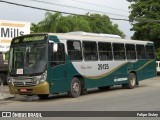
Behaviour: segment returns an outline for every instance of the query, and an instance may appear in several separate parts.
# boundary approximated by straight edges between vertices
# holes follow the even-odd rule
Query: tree
[[[155,42],[155,44],[156,48],[160,47],[160,43],[159,45],[160,39],[160,0],[126,0],[130,2],[131,2],[131,6],[129,7],[131,10],[130,17],[129,15],[129,19],[130,23],[134,26],[130,29],[133,31],[135,31],[133,37],[132,35],[132,39],[147,40]]]
[[[159,47],[156,51],[157,60],[160,60],[160,49]]]
[[[115,34],[119,35],[123,38],[125,37],[124,33],[118,29],[118,25],[112,23],[107,15],[101,15],[97,14],[85,15],[88,17],[83,16],[79,16],[73,15],[63,16],[59,13],[53,13],[47,12],[43,21],[41,21],[37,24],[32,23],[31,27],[31,31],[34,32],[47,32],[64,33],[74,31],[81,31],[97,33]]]
[[[36,32],[56,32],[57,31],[57,27],[59,20],[61,17],[62,16],[61,13],[56,13],[54,14],[50,12],[46,12],[45,17],[45,19],[44,20],[39,22],[37,25],[38,26],[37,29],[38,27],[37,31],[33,31]],[[33,26],[30,27],[33,29],[32,27],[35,27]]]
[[[67,17],[62,16],[60,19],[59,23],[57,27],[57,32],[62,33],[74,31],[83,31],[87,32],[92,30],[90,29],[88,21],[86,21],[83,17],[77,16],[65,16]]]
[[[136,32],[133,34],[132,39],[149,40],[154,42],[155,44],[156,49],[156,53],[157,59],[160,59],[160,33],[160,0],[126,0],[130,2],[131,2],[131,6],[129,8],[131,9],[131,13],[129,17],[129,20],[133,26],[131,30]]]
[[[34,23],[31,23],[31,33],[36,32],[38,32],[39,28],[39,25]]]
[[[102,33],[113,34],[120,35],[123,39],[125,36],[125,34],[121,31],[118,29],[118,25],[117,24],[113,24],[110,20],[110,18],[106,15],[95,14],[91,14],[89,18],[86,19],[88,20],[92,31],[90,32],[98,33]]]

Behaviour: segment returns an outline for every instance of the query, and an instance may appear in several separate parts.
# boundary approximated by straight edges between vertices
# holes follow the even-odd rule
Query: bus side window
[[[115,60],[122,60],[126,59],[125,53],[124,44],[118,43],[113,43],[113,47],[114,57]]]
[[[58,43],[58,50],[56,52],[52,52],[51,57],[51,66],[54,67],[58,65],[65,64],[65,48],[63,43]]]
[[[97,43],[95,42],[83,42],[83,48],[84,60],[89,61],[93,61],[98,60],[97,47]]]
[[[135,45],[133,44],[126,44],[126,55],[128,60],[135,60],[136,58],[136,54]]]
[[[67,46],[68,54],[70,58],[70,60],[75,61],[83,60],[82,59],[82,54],[81,43],[82,42],[78,41],[73,40],[75,41],[68,40],[70,41],[67,41]]]
[[[111,43],[101,42],[99,42],[98,45],[99,59],[100,61],[111,60],[113,59],[112,54],[112,50]]]
[[[154,51],[153,46],[149,46],[147,45],[145,46],[146,50],[146,58],[149,59],[154,59]]]
[[[144,45],[136,45],[137,57],[137,59],[145,59],[146,57],[145,53],[145,49]]]

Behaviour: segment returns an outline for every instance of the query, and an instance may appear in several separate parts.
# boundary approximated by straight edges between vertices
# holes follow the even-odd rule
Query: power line
[[[91,5],[97,6],[110,9],[118,10],[119,11],[123,11],[128,13],[128,11],[127,10],[119,9],[115,8],[102,5],[98,4],[91,3],[79,1],[80,0],[70,0],[72,1],[86,4]]]
[[[104,14],[117,15],[115,16],[127,17],[127,18],[129,17],[125,15],[112,13],[100,11],[94,10],[83,8],[77,7],[66,5],[59,4],[51,2],[47,2],[40,0],[28,0],[31,1],[42,3],[55,5],[63,7],[71,8],[75,9],[88,11],[93,12]]]
[[[13,5],[25,7],[35,9],[47,11],[53,12],[57,12],[65,14],[74,15],[83,16],[87,17],[94,18],[94,17],[81,14],[78,14],[66,12],[59,11],[48,9],[37,7],[27,5],[15,3],[14,2],[10,2],[2,0],[0,0],[0,2],[1,2]],[[113,20],[117,20],[130,21],[127,19],[121,19],[113,18],[109,18]]]

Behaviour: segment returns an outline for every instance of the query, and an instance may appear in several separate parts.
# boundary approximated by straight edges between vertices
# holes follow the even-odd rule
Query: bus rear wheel
[[[136,75],[134,73],[130,73],[128,79],[128,83],[126,84],[126,88],[131,89],[132,89],[136,86],[137,78],[136,80]]]
[[[69,96],[73,98],[79,97],[81,93],[81,83],[79,79],[75,77],[74,77],[71,82],[71,91],[69,92]]]

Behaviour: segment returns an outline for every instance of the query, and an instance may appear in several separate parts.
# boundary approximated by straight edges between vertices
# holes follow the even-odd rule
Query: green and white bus
[[[14,38],[11,43],[9,59],[9,75],[8,80],[10,93],[14,94],[27,95],[37,95],[40,97],[46,97],[51,94],[54,94],[66,92],[72,97],[77,97],[82,94],[86,93],[87,89],[94,88],[107,89],[111,86],[116,85],[121,85],[125,88],[133,88],[140,83],[139,81],[153,77],[157,76],[156,69],[156,62],[154,58],[154,46],[153,42],[148,41],[144,41],[128,40],[122,39],[118,36],[114,35],[100,34],[87,33],[83,32],[73,32],[69,33],[54,33],[32,34],[22,36]]]

